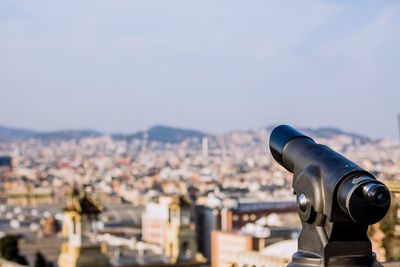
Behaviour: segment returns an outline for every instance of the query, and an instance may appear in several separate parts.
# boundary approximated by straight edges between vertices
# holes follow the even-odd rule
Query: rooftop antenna
[[[148,147],[148,141],[149,137],[148,130],[147,127],[143,132],[141,147],[141,152],[146,152]]]

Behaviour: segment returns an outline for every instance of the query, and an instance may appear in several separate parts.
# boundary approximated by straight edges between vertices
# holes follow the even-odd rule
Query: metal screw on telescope
[[[297,197],[297,202],[299,207],[302,211],[306,211],[308,202],[307,198],[304,194],[300,194],[298,198]]]

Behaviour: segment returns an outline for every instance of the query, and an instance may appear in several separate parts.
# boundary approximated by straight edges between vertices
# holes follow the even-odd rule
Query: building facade
[[[168,197],[161,197],[156,201],[148,203],[142,218],[142,235],[143,241],[153,244],[159,245],[162,249],[164,255],[170,263],[191,262],[195,262],[199,260],[199,254],[197,250],[195,227],[191,219],[192,215],[190,201],[182,197]]]
[[[64,210],[63,223],[63,227],[62,231],[63,235],[66,239],[66,242],[62,244],[61,251],[58,260],[58,267],[107,267],[111,266],[109,261],[106,255],[102,253],[100,244],[91,241],[89,234],[96,231],[95,224],[98,215],[101,211],[101,208],[97,205],[82,191],[74,189],[67,201],[67,205]]]

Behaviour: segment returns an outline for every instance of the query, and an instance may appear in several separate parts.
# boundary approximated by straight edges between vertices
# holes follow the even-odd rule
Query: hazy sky
[[[0,5],[0,124],[44,130],[71,128],[92,128],[108,132],[130,132],[156,124],[164,124],[198,129],[216,133],[228,130],[254,128],[277,123],[287,123],[302,126],[333,126],[374,136],[397,136],[396,115],[400,110],[400,1],[264,1],[229,0],[191,1],[71,1],[33,1],[1,0]]]

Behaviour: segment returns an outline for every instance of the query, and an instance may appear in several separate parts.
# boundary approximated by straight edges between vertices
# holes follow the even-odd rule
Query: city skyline
[[[44,131],[50,130],[91,128],[106,132],[132,132],[158,124],[197,129],[208,132],[219,133],[237,129],[257,128],[273,124],[289,124],[309,127],[330,126],[375,137],[398,137],[396,115],[399,111],[400,82],[397,76],[400,38],[400,4],[389,1],[344,2],[312,1],[243,3],[237,2],[204,2],[200,4],[177,1],[140,3],[127,1],[116,4],[104,1],[79,3],[61,2],[57,5],[47,1],[31,3],[20,1],[1,1],[0,6],[0,92],[2,96],[0,111],[0,124]]]

